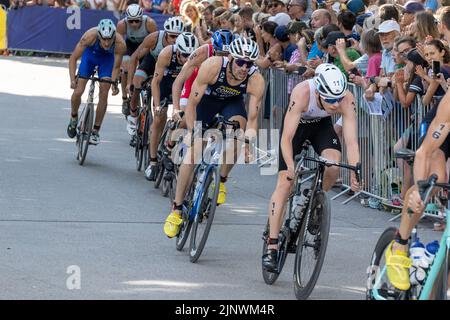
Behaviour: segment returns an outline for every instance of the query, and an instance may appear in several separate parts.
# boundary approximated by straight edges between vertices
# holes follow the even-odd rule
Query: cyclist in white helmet
[[[157,60],[154,76],[151,83],[154,110],[158,109],[162,100],[167,99],[171,102],[172,90],[173,83],[191,54],[198,48],[199,42],[196,36],[192,33],[188,32],[184,32],[178,36],[174,45],[168,46],[162,50]],[[154,118],[151,126],[150,147],[150,163],[145,172],[147,180],[154,181],[156,177],[156,172],[155,168],[157,163],[157,146],[167,119],[166,110],[163,112],[154,112]]]
[[[316,153],[330,160],[338,162],[341,158],[341,144],[332,124],[331,115],[336,113],[341,114],[343,121],[343,135],[347,149],[348,164],[355,165],[360,161],[357,133],[357,127],[354,96],[347,89],[347,80],[345,76],[335,65],[324,63],[316,68],[314,78],[299,83],[293,90],[285,113],[282,128],[279,152],[279,171],[277,184],[269,204],[269,218],[270,232],[268,240],[268,250],[262,256],[264,268],[272,272],[277,272],[278,237],[283,218],[286,203],[292,188],[295,167],[294,158],[300,151],[305,140],[309,140]],[[330,167],[325,169],[323,188],[326,192],[332,187],[338,177],[339,171],[337,167]],[[351,181],[351,190],[357,190],[359,186],[353,171]]]
[[[122,93],[122,112],[125,116],[129,114],[129,109],[127,93],[126,89],[127,85],[128,69],[128,64],[130,57],[136,50],[143,41],[145,37],[154,32],[157,31],[157,26],[154,20],[150,17],[143,14],[143,10],[138,4],[130,4],[126,10],[126,17],[118,22],[117,27],[117,31],[125,39],[127,47],[127,54],[123,57],[121,81]]]
[[[184,30],[184,25],[182,19],[179,17],[171,17],[164,22],[164,30],[155,32],[147,36],[130,58],[128,70],[127,92],[131,95],[130,112],[127,123],[127,130],[130,135],[134,136],[137,113],[137,108],[142,82],[146,80],[149,77],[153,76],[158,56],[165,47],[174,44],[179,34],[181,34]],[[130,145],[134,147],[134,141],[132,138]],[[139,66],[136,68],[138,61],[140,62]]]
[[[70,138],[76,137],[76,130],[78,119],[78,111],[85,88],[89,78],[93,73],[96,66],[98,67],[98,77],[103,80],[110,80],[117,82],[120,75],[120,67],[123,55],[126,53],[126,45],[124,40],[121,35],[116,33],[116,28],[113,22],[109,19],[102,19],[97,27],[92,28],[85,32],[73,51],[69,60],[69,64],[70,86],[74,91],[71,98],[71,119],[67,129],[67,133]],[[90,142],[93,144],[99,144],[99,132],[107,107],[107,102],[108,94],[111,84],[106,82],[100,82],[99,101],[97,107],[96,118],[94,124],[94,128]],[[116,84],[113,87],[113,95],[117,95],[119,91]],[[77,61],[81,57],[81,62],[78,71],[78,75],[76,75]]]
[[[191,137],[194,126],[194,121],[200,121],[204,125],[209,124],[218,113],[228,120],[233,121],[238,121],[241,129],[245,131],[245,136],[250,139],[256,136],[256,132],[258,128],[258,114],[261,108],[261,103],[264,91],[264,80],[254,64],[259,55],[258,45],[252,40],[244,38],[239,38],[231,41],[228,58],[217,56],[208,58],[201,66],[197,76],[192,86],[188,102],[185,111],[185,119],[189,134],[185,140],[186,144],[191,144]],[[165,234],[171,238],[178,234],[182,220],[181,215],[181,208],[194,166],[201,156],[201,150],[194,150],[191,145],[184,159],[190,159],[194,156],[194,162],[183,161],[180,167],[177,183],[175,199],[172,210],[166,220],[164,227]],[[234,164],[222,164],[220,175],[220,189],[218,204],[225,203],[226,193],[225,182]],[[249,95],[248,115],[245,108],[244,94]],[[226,153],[232,154],[237,158],[240,151],[233,148]],[[246,154],[248,151],[248,145],[246,145]],[[202,142],[194,145],[202,145]]]

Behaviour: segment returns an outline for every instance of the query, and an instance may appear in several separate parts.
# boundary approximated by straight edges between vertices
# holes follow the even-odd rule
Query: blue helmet
[[[215,51],[222,52],[228,52],[231,42],[240,37],[237,35],[233,35],[231,31],[225,29],[222,29],[215,31],[212,37],[212,44],[214,48]]]

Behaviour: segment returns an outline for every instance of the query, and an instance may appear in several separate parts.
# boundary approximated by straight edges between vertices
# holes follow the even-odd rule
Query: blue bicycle
[[[183,206],[182,214],[183,222],[179,233],[176,240],[176,248],[180,251],[182,250],[190,234],[191,235],[189,251],[190,261],[194,263],[198,260],[203,250],[211,228],[216,208],[219,191],[220,177],[220,161],[224,147],[226,131],[229,125],[235,130],[239,128],[239,123],[236,121],[229,121],[223,118],[223,116],[216,115],[211,123],[207,128],[218,130],[219,135],[212,135],[208,137],[201,162],[195,166],[193,180],[187,192]]]
[[[429,300],[431,299],[444,300],[448,299],[448,284],[450,272],[449,266],[450,252],[450,231],[448,223],[446,223],[446,228],[440,241],[440,246],[436,254],[432,264],[422,284],[411,285],[410,289],[403,291],[397,289],[388,281],[384,257],[384,253],[387,248],[395,236],[397,229],[392,227],[386,229],[380,237],[372,256],[371,263],[368,272],[368,278],[367,299],[372,300]],[[438,177],[434,174],[427,180],[418,182],[419,190],[421,197],[425,204],[430,200],[433,188],[438,188],[446,190],[450,190],[450,184],[436,182]],[[450,211],[448,195],[447,198],[437,198],[438,203],[437,206],[440,213],[446,217],[447,222]],[[416,241],[417,237],[417,233],[413,231],[413,235],[409,240],[410,244]]]

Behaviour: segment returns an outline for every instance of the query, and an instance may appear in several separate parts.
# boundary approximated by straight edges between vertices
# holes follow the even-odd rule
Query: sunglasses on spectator
[[[338,98],[332,99],[334,98],[323,98],[322,96],[323,101],[324,101],[329,104],[333,104],[341,102],[344,98],[345,97]]]
[[[277,3],[271,3],[273,4],[269,4],[268,7],[269,9],[278,7],[280,5]]]
[[[254,62],[253,61],[249,61],[242,59],[235,59],[236,65],[239,67],[244,67],[242,66],[246,65],[248,69],[252,67],[254,64]]]
[[[143,20],[137,19],[131,19],[126,21],[130,22],[128,23],[137,24],[139,23]]]

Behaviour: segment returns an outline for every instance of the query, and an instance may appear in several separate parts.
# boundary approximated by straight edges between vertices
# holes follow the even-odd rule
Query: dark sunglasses
[[[173,39],[178,37],[178,35],[172,34],[168,34],[168,37]]]
[[[329,104],[333,104],[341,102],[344,98],[344,97],[334,99],[330,98],[323,98],[322,96],[322,98],[325,102]]]
[[[114,35],[110,38],[105,38],[100,35],[100,38],[105,41],[108,41],[113,39]]]
[[[278,7],[280,5],[277,3],[272,3],[274,4],[269,4],[268,7],[269,9]]]
[[[254,62],[253,61],[249,61],[242,59],[235,59],[236,65],[240,67],[244,67],[242,66],[246,65],[248,69],[252,67],[254,64]]]
[[[188,53],[181,53],[180,51],[180,55],[185,58],[187,58],[191,55]]]
[[[137,24],[139,23],[143,20],[137,19],[131,19],[126,21],[129,21],[127,22],[134,24],[132,23]]]

